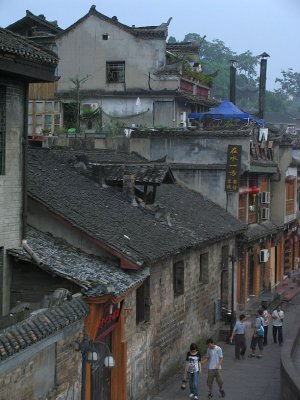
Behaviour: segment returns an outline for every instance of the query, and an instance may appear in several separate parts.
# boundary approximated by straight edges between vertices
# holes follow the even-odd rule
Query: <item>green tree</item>
[[[168,43],[177,43],[176,38],[172,36],[170,36],[168,40]]]
[[[284,98],[281,94],[269,91],[266,91],[266,98],[265,96],[266,104],[266,111],[281,112],[283,112],[287,111],[287,103]]]
[[[77,76],[73,78],[70,78],[71,83],[74,85],[73,90],[74,96],[76,100],[76,132],[79,133],[80,133],[80,110],[81,98],[80,93],[81,89],[84,84],[88,79],[88,74],[86,77],[82,78],[80,78]]]
[[[202,40],[201,36],[199,34],[195,33],[190,33],[186,35],[185,36],[183,42],[197,42]]]
[[[248,49],[247,51],[236,56],[235,58],[238,72],[241,74],[242,73],[248,78],[251,80],[255,77],[257,76],[256,68],[258,63],[258,57],[253,55]]]
[[[276,92],[282,94],[282,95],[287,97],[287,98],[291,96],[298,98],[300,98],[300,73],[296,72],[294,72],[292,68],[288,68],[288,70],[287,71],[281,70],[282,78],[276,78],[275,82],[280,84],[280,88],[276,90]]]

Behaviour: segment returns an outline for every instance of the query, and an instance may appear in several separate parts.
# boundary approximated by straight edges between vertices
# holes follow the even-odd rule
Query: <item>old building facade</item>
[[[110,344],[114,356],[118,356],[116,366],[107,378],[111,385],[104,395],[106,399],[137,399],[157,391],[178,368],[179,362],[184,356],[186,342],[204,337],[213,332],[217,335],[221,326],[221,297],[226,304],[230,304],[231,284],[231,271],[227,255],[236,252],[236,237],[244,232],[245,226],[212,202],[176,183],[172,183],[172,173],[165,164],[148,164],[144,161],[124,163],[116,160],[122,155],[103,152],[104,162],[100,151],[88,153],[89,163],[81,152],[68,150],[31,149],[29,155],[29,223],[37,229],[50,232],[86,252],[100,257],[126,273],[138,273],[146,268],[149,273],[141,283],[121,296],[113,292],[98,299],[85,298],[91,309],[85,325],[89,335],[96,345],[99,340]],[[118,321],[112,321],[112,329],[104,329],[103,324],[109,309],[119,308]],[[92,393],[93,376],[87,375],[87,380],[91,379],[91,393],[87,386],[86,399]],[[134,176],[133,181],[123,176]]]
[[[54,71],[57,64],[57,60],[54,54],[46,52],[33,46],[26,40],[4,29],[0,29],[0,52],[1,56],[0,69],[1,73],[0,84],[0,197],[1,204],[0,219],[0,283],[1,287],[0,306],[0,314],[6,314],[9,309],[9,290],[11,279],[10,265],[6,253],[7,248],[18,246],[24,236],[24,228],[26,221],[25,197],[24,190],[25,156],[24,152],[27,132],[26,127],[28,103],[28,86],[30,82],[49,81],[54,80]]]

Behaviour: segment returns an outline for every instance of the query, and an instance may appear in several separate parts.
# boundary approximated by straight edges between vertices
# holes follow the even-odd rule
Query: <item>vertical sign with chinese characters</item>
[[[242,146],[238,145],[228,145],[227,158],[226,172],[225,191],[228,192],[237,192],[239,189],[239,180],[241,161],[241,156]]]

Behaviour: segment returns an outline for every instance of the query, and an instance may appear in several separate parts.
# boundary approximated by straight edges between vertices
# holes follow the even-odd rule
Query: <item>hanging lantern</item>
[[[285,182],[289,183],[293,183],[294,182],[296,177],[293,175],[288,175],[287,177],[286,175]]]
[[[248,188],[250,189],[250,193],[255,194],[259,193],[260,191],[259,187],[255,186]]]

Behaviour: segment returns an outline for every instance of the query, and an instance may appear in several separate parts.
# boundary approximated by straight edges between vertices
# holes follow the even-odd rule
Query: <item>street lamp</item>
[[[230,327],[231,335],[233,330],[235,322],[234,302],[234,292],[235,284],[234,286],[235,275],[234,271],[235,263],[237,260],[236,256],[233,254],[229,256],[229,259],[231,263],[231,281],[232,279],[231,286],[231,316]]]
[[[115,367],[115,360],[108,345],[104,342],[95,342],[95,343],[89,338],[85,335],[81,343],[76,342],[76,346],[75,348],[78,352],[80,349],[82,353],[87,362],[93,365],[94,367],[96,364],[98,369],[99,365],[99,364],[101,360],[100,356],[97,350],[95,345],[98,344],[102,346],[106,349],[107,353],[103,361],[104,366],[107,368],[111,368]]]

